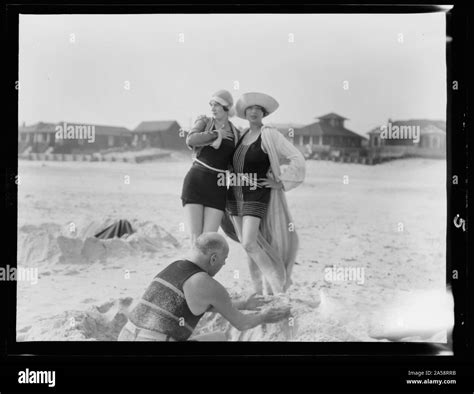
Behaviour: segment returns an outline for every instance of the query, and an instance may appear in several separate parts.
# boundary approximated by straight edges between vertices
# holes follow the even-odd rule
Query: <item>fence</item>
[[[314,146],[301,148],[306,159],[321,160],[327,160],[337,162],[355,163],[372,165],[380,163],[385,161],[411,157],[415,157],[436,158],[441,159],[446,157],[446,152],[443,150],[438,150],[413,146],[398,146],[368,147],[355,148],[353,147],[337,147],[312,145]]]
[[[33,153],[22,154],[18,156],[21,160],[56,161],[85,161],[92,162],[96,161],[117,162],[122,162],[139,163],[164,157],[170,156],[171,152],[161,152],[155,154],[131,156],[127,157],[104,156],[100,154],[55,154]]]

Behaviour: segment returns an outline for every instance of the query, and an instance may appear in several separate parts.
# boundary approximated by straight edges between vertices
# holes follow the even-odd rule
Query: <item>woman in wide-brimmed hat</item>
[[[233,239],[240,241],[247,253],[250,272],[256,292],[270,294],[284,292],[291,284],[291,273],[298,245],[298,238],[295,231],[284,193],[302,183],[305,176],[305,161],[303,155],[275,128],[263,125],[262,119],[276,110],[279,105],[275,99],[263,93],[245,93],[236,104],[236,112],[239,117],[249,121],[249,128],[244,131],[235,149],[232,161],[232,169],[237,179],[257,180],[256,184],[251,182],[246,185],[231,185],[228,193],[226,210],[227,214],[221,225],[225,232]],[[283,173],[280,168],[282,158],[289,160],[289,164]]]
[[[186,139],[186,143],[193,152],[193,164],[184,179],[181,197],[191,238],[191,244],[203,232],[217,232],[225,210],[227,187],[225,182],[228,168],[239,136],[238,131],[229,119],[233,112],[233,99],[231,93],[225,90],[220,90],[211,96],[210,105],[213,117],[202,115],[197,118],[193,127],[189,132]]]

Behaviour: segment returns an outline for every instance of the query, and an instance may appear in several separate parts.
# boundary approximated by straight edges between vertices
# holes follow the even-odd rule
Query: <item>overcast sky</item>
[[[361,135],[390,118],[397,120],[416,118],[446,119],[446,45],[444,13],[424,14],[345,14],[326,14],[248,15],[244,14],[144,15],[20,15],[19,67],[20,75],[19,122],[34,123],[38,121],[58,122],[64,121],[123,126],[133,129],[142,121],[177,119],[184,128],[200,113],[209,113],[209,99],[215,90],[224,89],[230,90],[236,101],[243,92],[258,91],[272,95],[280,104],[280,108],[267,118],[266,122],[308,124],[316,117],[332,111],[349,118],[345,126]],[[246,125],[245,121],[233,118],[238,125]],[[239,90],[234,89],[235,80],[239,85]]]

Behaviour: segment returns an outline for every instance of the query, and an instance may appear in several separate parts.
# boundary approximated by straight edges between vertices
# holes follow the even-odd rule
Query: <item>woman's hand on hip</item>
[[[263,178],[263,179],[259,184],[265,187],[269,188],[282,189],[283,187],[283,183],[280,181],[276,181],[270,178]]]

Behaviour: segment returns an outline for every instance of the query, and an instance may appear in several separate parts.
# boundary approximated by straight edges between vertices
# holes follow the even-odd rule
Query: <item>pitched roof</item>
[[[319,135],[323,135],[323,131],[320,125],[320,122],[314,122],[314,123],[301,127],[303,128],[298,129],[296,134],[299,135],[314,135],[318,136]]]
[[[347,137],[356,137],[362,139],[364,139],[364,137],[350,130],[349,130],[344,127],[334,127],[328,124],[320,122],[320,127],[322,128],[324,136],[325,135],[329,135]]]
[[[380,126],[378,126],[374,128],[367,132],[367,134],[377,134],[381,132],[380,128],[382,127]]]
[[[331,136],[352,137],[352,138],[356,137],[362,139],[366,138],[354,132],[343,127],[334,127],[330,125],[323,122],[316,122],[309,125],[303,127],[297,130],[296,133],[298,135],[313,135],[317,136],[322,135]]]
[[[345,120],[349,119],[334,113],[332,112],[325,115],[318,117],[315,118],[318,119],[322,120],[329,119],[335,119],[333,118]]]
[[[411,119],[407,120],[391,121],[392,125],[405,126],[420,126],[421,130],[429,126],[433,125],[440,129],[444,131],[446,131],[446,122],[444,121],[439,120],[419,119]]]
[[[119,136],[130,135],[130,130],[124,127],[112,126],[97,125],[84,123],[79,123],[65,122],[69,125],[79,125],[94,126],[96,135]]]
[[[437,133],[441,132],[446,133],[446,122],[441,120],[416,119],[411,119],[409,120],[391,121],[392,126],[420,126],[420,130],[421,134],[430,134]],[[366,133],[368,134],[379,134],[381,131],[381,126],[377,126]]]
[[[422,129],[421,130],[421,134],[441,134],[445,135],[446,133],[445,131],[438,127],[434,125],[429,125]]]
[[[56,123],[44,122],[38,122],[34,124],[27,126],[19,126],[18,131],[24,133],[46,132],[55,132]]]
[[[144,121],[139,124],[136,128],[131,131],[133,132],[161,132],[169,130],[175,124],[177,124],[179,128],[179,123],[175,120],[168,120],[164,121]]]
[[[69,126],[69,125],[76,126],[95,126],[95,135],[104,135],[121,136],[130,134],[130,130],[124,127],[111,126],[97,125],[85,123],[67,122],[61,122],[55,123],[51,123],[39,122],[35,124],[28,126],[20,126],[18,131],[24,133],[56,133],[56,127],[65,123]]]

